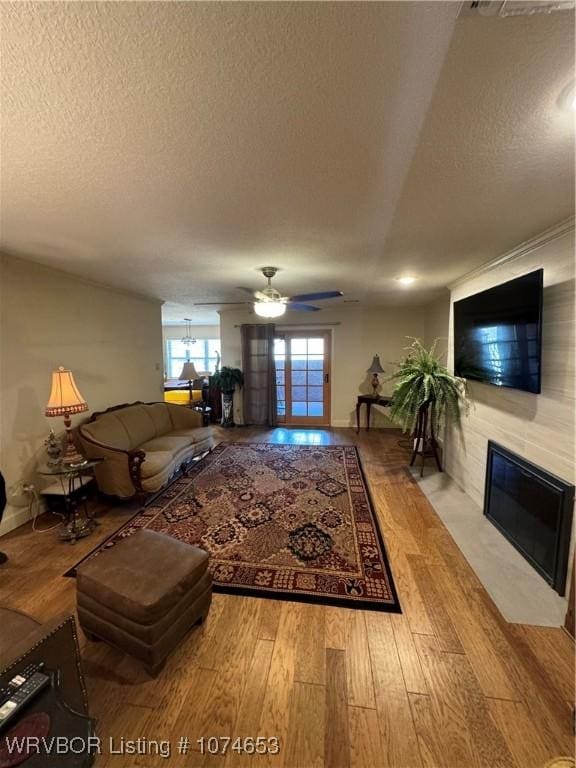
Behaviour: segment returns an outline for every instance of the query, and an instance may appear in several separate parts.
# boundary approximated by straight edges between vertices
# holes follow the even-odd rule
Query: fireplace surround
[[[574,486],[569,484],[492,441],[489,441],[484,502],[484,514],[552,587],[559,595],[564,595],[565,591],[574,501]]]

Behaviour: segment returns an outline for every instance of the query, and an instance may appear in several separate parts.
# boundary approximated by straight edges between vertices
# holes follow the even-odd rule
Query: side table
[[[356,406],[356,421],[357,427],[356,432],[359,433],[360,429],[360,413],[361,405],[365,403],[367,412],[366,429],[369,430],[370,426],[371,405],[378,405],[386,407],[390,406],[392,401],[390,397],[385,397],[381,396],[375,397],[371,395],[358,395]]]
[[[211,420],[212,408],[204,402],[197,405],[192,406],[193,410],[202,414],[203,418],[203,426],[208,426]]]
[[[41,476],[54,478],[55,483],[40,492],[44,495],[59,495],[62,499],[67,520],[65,529],[60,534],[61,540],[69,541],[73,544],[78,539],[89,535],[98,524],[88,510],[86,491],[92,481],[94,467],[101,463],[104,459],[90,459],[79,465],[68,465],[60,464],[53,466],[46,464],[39,466],[37,470]]]

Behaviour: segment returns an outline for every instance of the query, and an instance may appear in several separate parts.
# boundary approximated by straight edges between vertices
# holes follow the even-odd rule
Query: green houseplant
[[[233,397],[236,386],[242,387],[244,382],[243,372],[239,369],[226,366],[223,366],[220,370],[216,371],[211,378],[211,383],[222,390],[222,421],[221,423],[223,427],[234,427],[233,414]]]
[[[440,468],[436,447],[436,438],[447,418],[459,426],[462,413],[467,411],[468,405],[465,380],[451,374],[436,353],[437,339],[428,351],[419,339],[414,338],[407,348],[407,355],[398,365],[398,369],[389,379],[395,382],[390,413],[391,419],[400,426],[405,433],[410,433],[415,439],[414,452],[411,464],[422,440],[422,451],[425,443],[429,444]]]

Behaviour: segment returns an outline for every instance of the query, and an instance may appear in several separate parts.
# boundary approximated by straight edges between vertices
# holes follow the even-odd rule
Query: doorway
[[[277,415],[278,423],[289,425],[309,426],[330,426],[330,399],[331,331],[291,331],[281,332],[277,330],[274,346],[274,354],[276,370],[277,402]]]

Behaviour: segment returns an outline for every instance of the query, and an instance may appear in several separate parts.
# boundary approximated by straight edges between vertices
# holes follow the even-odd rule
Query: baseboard
[[[356,424],[354,420],[346,420],[336,419],[331,421],[331,427],[346,428],[356,428]],[[376,425],[371,423],[370,429],[397,429],[397,426],[391,423],[387,424],[380,424]],[[365,429],[365,424],[363,421],[360,428],[363,430]]]
[[[2,522],[0,525],[0,537],[19,527],[32,519],[32,517],[29,506],[21,507],[12,507],[8,506],[5,510]]]

